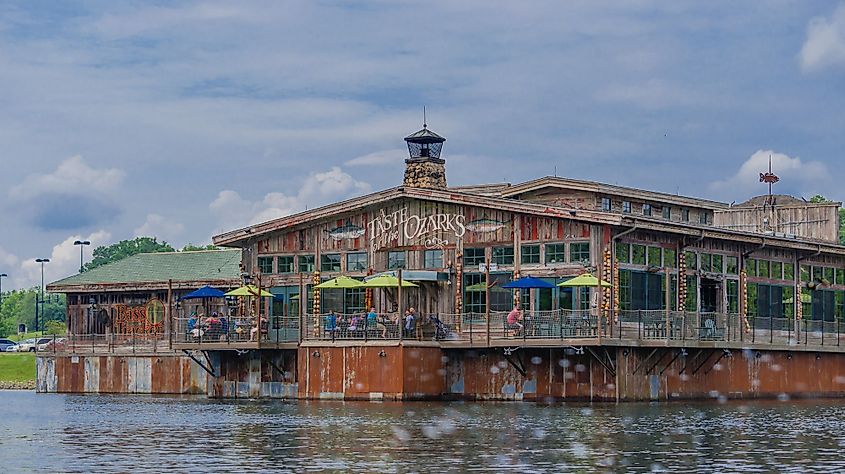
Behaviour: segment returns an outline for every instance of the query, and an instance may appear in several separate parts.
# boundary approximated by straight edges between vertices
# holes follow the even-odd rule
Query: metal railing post
[[[637,323],[638,331],[638,340],[642,340],[642,312],[641,310],[637,310],[638,319]]]
[[[825,323],[824,318],[821,322],[821,345],[824,346],[825,330]]]
[[[808,320],[805,319],[804,321],[804,325],[805,347],[808,343],[808,332],[809,325]]]

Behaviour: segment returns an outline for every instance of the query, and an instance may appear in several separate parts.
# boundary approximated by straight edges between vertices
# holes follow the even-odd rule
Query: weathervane
[[[772,185],[779,182],[779,177],[772,172],[772,158],[770,154],[769,159],[769,167],[767,173],[760,173],[759,177],[759,181],[762,182],[767,183],[769,188],[769,204],[773,204],[772,197]]]

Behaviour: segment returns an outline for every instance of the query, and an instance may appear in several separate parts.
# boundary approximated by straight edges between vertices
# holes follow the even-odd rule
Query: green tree
[[[120,260],[133,255],[141,253],[168,252],[173,252],[176,250],[165,241],[160,242],[154,237],[136,237],[135,239],[129,240],[124,240],[108,246],[102,246],[98,247],[94,250],[92,260],[84,266],[84,271],[90,270],[105,264]]]
[[[220,247],[214,246],[216,245],[211,244],[204,246],[196,246],[191,243],[186,244],[180,251],[192,251],[215,250],[220,250]]]

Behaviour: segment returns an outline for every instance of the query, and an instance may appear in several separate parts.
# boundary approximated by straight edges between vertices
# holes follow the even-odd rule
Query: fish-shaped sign
[[[497,231],[506,226],[504,222],[487,218],[482,218],[471,221],[466,224],[467,229],[473,232],[484,233],[488,233]]]
[[[344,225],[327,231],[330,237],[335,240],[357,239],[365,234],[365,229],[352,223],[349,219]]]

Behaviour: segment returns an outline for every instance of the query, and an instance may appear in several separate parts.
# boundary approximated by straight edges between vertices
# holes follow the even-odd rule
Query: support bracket
[[[195,352],[199,351],[190,351],[183,349],[182,352],[198,365],[212,377],[217,378],[218,376],[214,373],[213,366],[207,353],[207,351],[200,351],[203,355],[204,361],[199,359],[195,356]]]
[[[504,348],[504,357],[506,361],[524,377],[526,376],[527,372],[525,368],[525,364],[521,356],[522,353],[517,353],[515,357],[513,354],[518,348]]]
[[[636,367],[632,373],[632,375],[634,375],[649,362],[652,357],[658,352],[659,348],[657,348],[652,350],[650,354]]]
[[[616,374],[611,362],[605,360],[603,353],[601,356],[592,350],[592,348],[587,347],[586,350],[615,378]]]

